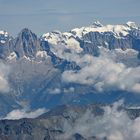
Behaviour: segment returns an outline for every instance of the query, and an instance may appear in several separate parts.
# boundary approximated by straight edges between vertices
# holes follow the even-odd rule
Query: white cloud
[[[80,46],[79,42],[75,39],[71,37],[72,38],[68,37],[66,38],[69,38],[64,41],[65,40],[61,40],[60,34],[58,38],[57,37],[55,34],[55,38],[53,35],[51,41],[49,42],[53,44],[51,46],[50,48],[51,50],[57,57],[65,59],[69,61],[77,61],[75,60],[79,59],[79,55],[83,50]],[[64,42],[66,43],[59,43],[61,42],[65,41]]]
[[[20,109],[22,110],[18,109],[14,110],[10,112],[6,115],[7,116],[2,119],[18,120],[16,119],[27,118],[35,118],[46,112],[46,109],[42,108],[41,108],[39,109],[38,109],[34,111],[29,111],[26,109]]]
[[[73,93],[75,91],[74,87],[71,87],[67,88],[62,88],[64,89],[56,88],[52,88],[48,90],[49,94],[55,94],[68,93]]]
[[[0,92],[5,93],[9,91],[10,87],[9,88],[8,77],[10,69],[9,66],[5,65],[4,63],[0,62]]]
[[[60,94],[61,93],[61,89],[57,88],[52,88],[54,89],[49,89],[49,93],[52,94]]]
[[[117,63],[116,56],[113,56],[113,53],[106,51],[102,51],[100,56],[98,57],[91,56],[89,55],[85,55],[82,57],[77,57],[76,62],[82,67],[81,70],[77,71],[65,71],[62,76],[63,80],[66,82],[71,82],[83,84],[86,84],[94,86],[98,91],[102,91],[108,89],[117,89],[135,92],[138,93],[140,93],[140,66],[134,67],[127,67],[124,63],[118,62]]]
[[[64,88],[64,93],[73,93],[75,91],[74,87],[69,87],[71,88]]]
[[[77,133],[81,134],[83,137],[88,139],[89,138],[93,136],[96,136],[98,140],[104,140],[105,136],[107,139],[108,140],[139,140],[140,136],[140,117],[137,118],[133,120],[129,118],[129,117],[126,111],[122,110],[118,110],[118,106],[119,108],[121,104],[120,103],[116,103],[112,106],[114,107],[108,106],[104,107],[104,115],[102,116],[94,116],[94,115],[91,110],[89,110],[74,122],[74,124],[70,123],[72,122],[65,121],[63,127],[65,133],[59,137],[57,138],[60,140],[72,138],[70,137],[76,133]]]

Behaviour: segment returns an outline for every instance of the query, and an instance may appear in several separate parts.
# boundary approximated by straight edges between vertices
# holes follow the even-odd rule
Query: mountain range
[[[28,28],[24,28],[16,37],[12,37],[7,31],[0,31],[0,76],[1,74],[0,81],[1,84],[0,89],[0,113],[1,117],[5,117],[7,113],[11,112],[13,110],[20,109],[35,110],[40,108],[44,108],[48,109],[53,108],[59,105],[68,104],[68,105],[75,104],[82,105],[92,103],[103,103],[108,104],[120,99],[123,98],[126,104],[134,104],[138,105],[140,100],[139,92],[140,86],[139,68],[140,62],[140,28],[133,22],[127,22],[126,24],[118,25],[102,25],[98,20],[90,26],[72,29],[71,31],[62,33],[59,31],[54,31],[46,33],[39,37]]]

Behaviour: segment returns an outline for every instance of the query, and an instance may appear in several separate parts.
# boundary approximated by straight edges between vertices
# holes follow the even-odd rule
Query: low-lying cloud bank
[[[91,110],[86,110],[88,111],[84,114],[72,124],[68,121],[67,120],[64,124],[64,131],[65,133],[59,137],[58,136],[58,140],[62,140],[69,139],[75,134],[79,134],[85,138],[88,139],[94,136],[99,140],[139,140],[140,136],[140,117],[137,118],[133,120],[129,117],[126,111],[122,110],[118,110],[118,107],[122,104],[118,103],[114,103],[113,107],[108,106],[104,107],[104,110],[105,112],[103,116],[94,116],[94,115]]]
[[[65,71],[62,76],[62,78],[65,82],[69,82],[82,84],[93,85],[96,90],[101,92],[105,90],[114,89],[124,90],[137,93],[140,93],[140,66],[134,67],[127,67],[124,63],[120,62],[117,62],[116,57],[114,56],[109,52],[105,50],[103,50],[102,49],[101,54],[99,57],[95,57],[87,54],[81,57],[77,57],[76,62],[78,64],[82,67],[81,70],[77,71]]]
[[[42,108],[41,108],[39,109],[38,109],[34,111],[30,111],[26,109],[20,109],[22,110],[18,109],[14,110],[10,112],[6,115],[7,116],[2,119],[15,120],[17,120],[23,118],[35,118],[46,112],[46,109]]]

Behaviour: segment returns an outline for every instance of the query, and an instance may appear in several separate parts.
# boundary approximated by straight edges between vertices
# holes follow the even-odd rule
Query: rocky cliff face
[[[15,44],[14,49],[16,50],[14,50],[18,56],[19,57],[23,57],[25,55],[27,57],[34,58],[36,54],[40,49],[41,51],[40,43],[38,37],[28,29],[26,28],[24,29],[20,32],[18,36],[15,40]]]

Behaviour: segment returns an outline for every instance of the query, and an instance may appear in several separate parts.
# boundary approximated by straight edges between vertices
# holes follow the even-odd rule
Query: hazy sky
[[[29,28],[39,35],[40,35],[46,32],[54,30],[67,31],[75,27],[78,27],[91,24],[95,21],[98,20],[104,24],[113,23],[113,24],[120,23],[124,23],[130,20],[134,21],[138,24],[140,24],[140,0],[0,0],[0,29],[4,29],[7,30],[10,34],[15,35],[19,32],[22,28],[27,27]]]

